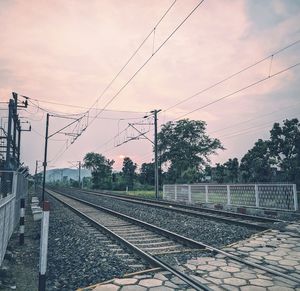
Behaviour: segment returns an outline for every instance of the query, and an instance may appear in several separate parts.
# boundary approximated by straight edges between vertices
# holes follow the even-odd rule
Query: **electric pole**
[[[48,140],[48,136],[49,118],[49,113],[47,113],[46,122],[46,126],[45,143],[44,157],[43,168],[43,176],[42,193],[42,201],[44,205],[45,191],[46,173],[47,163],[47,154]]]
[[[158,145],[157,138],[157,114],[162,110],[154,110],[150,112],[153,113],[154,121],[154,143],[155,161],[155,196],[157,200],[159,197],[159,181],[158,164],[158,148],[157,143]]]
[[[79,165],[79,170],[78,179],[79,185],[79,189],[81,189],[81,161],[78,161]]]

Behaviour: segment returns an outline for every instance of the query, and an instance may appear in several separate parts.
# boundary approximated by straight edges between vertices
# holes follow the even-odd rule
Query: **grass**
[[[135,196],[147,198],[155,198],[155,191],[149,190],[135,190],[133,191],[127,191],[129,192],[123,191],[112,191],[116,193],[117,193],[130,195]],[[160,193],[160,196],[162,196],[162,193]]]

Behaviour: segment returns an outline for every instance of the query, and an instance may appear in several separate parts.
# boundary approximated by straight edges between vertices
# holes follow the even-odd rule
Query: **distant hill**
[[[78,180],[78,169],[62,168],[60,169],[55,169],[47,170],[46,177],[46,182],[51,182],[60,180],[65,179],[70,180],[68,179]],[[90,170],[85,169],[81,169],[81,179],[84,177],[89,177],[92,175],[91,174]],[[66,177],[68,178],[63,178]]]

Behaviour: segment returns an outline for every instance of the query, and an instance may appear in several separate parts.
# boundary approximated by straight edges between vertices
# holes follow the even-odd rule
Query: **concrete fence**
[[[296,185],[294,184],[232,184],[228,185],[220,184],[175,184],[171,185],[163,185],[163,199],[167,200],[190,203],[216,203],[235,206],[240,206],[287,210],[298,210],[298,203]]]
[[[16,172],[8,171],[0,171],[0,266],[2,264],[8,243],[9,240],[14,230],[19,223],[20,215],[20,199],[27,196],[28,187],[28,183],[26,178],[21,174]]]

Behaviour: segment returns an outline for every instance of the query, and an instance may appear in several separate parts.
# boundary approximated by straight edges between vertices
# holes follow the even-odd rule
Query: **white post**
[[[40,251],[39,272],[39,285],[38,290],[41,291],[45,291],[46,289],[46,279],[47,259],[48,241],[49,221],[49,215],[50,205],[48,201],[44,201],[43,206],[43,213],[41,229],[40,247]]]
[[[191,195],[191,185],[188,185],[188,201],[191,205],[192,202]]]
[[[255,195],[256,207],[259,207],[259,195],[258,186],[259,185],[255,184]]]
[[[175,183],[174,188],[174,193],[175,195],[174,200],[177,201],[177,186]]]
[[[207,204],[208,202],[208,185],[205,185],[205,200]]]
[[[297,195],[296,184],[293,184],[293,190],[294,204],[294,210],[297,211],[298,209],[298,199]]]
[[[227,185],[227,205],[231,205],[231,201],[230,190],[230,185]]]
[[[165,200],[165,185],[163,185],[163,200]]]

